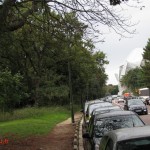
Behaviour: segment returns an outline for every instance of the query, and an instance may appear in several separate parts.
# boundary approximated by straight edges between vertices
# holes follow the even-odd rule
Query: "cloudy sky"
[[[128,7],[128,11],[125,11],[125,13],[132,17],[131,21],[134,22],[140,22],[133,28],[135,28],[137,33],[131,38],[121,38],[115,33],[111,32],[111,33],[105,35],[105,41],[106,42],[97,44],[98,49],[102,50],[105,54],[106,53],[108,59],[110,63],[108,64],[106,68],[106,72],[108,75],[109,79],[107,83],[110,84],[117,84],[117,81],[115,77],[115,73],[118,73],[119,66],[123,64],[125,64],[124,63],[131,52],[136,48],[143,48],[146,46],[148,38],[150,38],[150,0],[140,0],[143,2],[137,5],[140,6],[145,6],[142,10],[139,8]],[[131,1],[133,0],[129,0]]]

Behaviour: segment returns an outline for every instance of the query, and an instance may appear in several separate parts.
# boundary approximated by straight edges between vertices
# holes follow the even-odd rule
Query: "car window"
[[[94,128],[94,133],[95,135],[93,136],[97,137],[101,137],[105,134],[112,130],[114,130],[122,128],[128,128],[138,126],[143,126],[144,124],[138,117],[137,115],[119,115],[121,116],[116,116],[104,118],[100,118],[96,120]]]
[[[129,106],[132,105],[143,105],[143,102],[139,99],[135,99],[131,100],[128,100],[128,104]]]
[[[117,143],[117,150],[150,150],[150,137],[143,137],[145,138],[134,139],[123,141]]]

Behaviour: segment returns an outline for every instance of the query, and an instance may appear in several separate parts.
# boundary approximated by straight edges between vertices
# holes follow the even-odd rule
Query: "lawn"
[[[16,135],[19,137],[25,137],[35,135],[40,135],[49,133],[56,124],[70,117],[70,112],[68,109],[60,107],[50,107],[48,108],[26,108],[14,111],[14,113],[13,115],[7,114],[4,116],[0,116],[0,136],[6,136]]]

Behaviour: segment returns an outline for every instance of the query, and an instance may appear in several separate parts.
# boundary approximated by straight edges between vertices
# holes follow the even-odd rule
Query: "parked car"
[[[147,115],[148,114],[148,110],[146,105],[140,100],[142,99],[128,99],[130,100],[126,100],[126,102],[124,106],[125,111],[126,110],[130,110],[135,112],[139,114],[146,114]]]
[[[146,98],[145,101],[147,105],[150,105],[150,98]]]
[[[99,150],[150,150],[150,126],[144,126],[142,127],[126,128],[122,129],[114,130],[110,132],[104,136],[102,138],[100,143]]]
[[[118,103],[124,105],[125,101],[124,99],[120,98],[117,100]]]
[[[87,109],[89,104],[95,103],[104,102],[100,100],[92,100],[90,101],[86,101],[84,107],[84,113],[86,113]]]
[[[99,107],[103,107],[112,106],[112,104],[108,102],[100,101],[96,101],[96,102],[88,104],[87,110],[85,114],[84,115],[84,122],[82,126],[83,126],[83,132],[86,132],[88,126],[89,120],[91,116],[91,114],[93,110],[94,109]]]
[[[112,111],[112,112],[101,114],[93,115],[90,120],[88,130],[89,131],[83,134],[83,138],[86,138],[87,143],[86,141],[87,149],[90,150],[99,150],[99,146],[101,138],[107,133],[112,130],[114,130],[122,128],[129,128],[139,126],[144,126],[145,124],[140,118],[137,114],[131,111]]]
[[[109,106],[113,106],[112,103],[106,102],[100,102],[102,103],[90,104],[89,103],[86,114],[86,118],[87,122],[88,122],[94,109],[99,108],[108,107]]]
[[[88,105],[93,104],[104,102],[105,101],[99,100],[93,100],[85,102],[83,113],[84,113],[84,122],[86,122],[86,114],[88,107]]]
[[[113,111],[119,111],[123,110],[121,107],[117,106],[110,106],[106,107],[102,107],[94,109],[91,115],[91,116],[99,114],[107,113]]]

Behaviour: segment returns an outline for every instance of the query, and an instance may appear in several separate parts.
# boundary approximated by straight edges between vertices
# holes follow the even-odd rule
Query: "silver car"
[[[99,150],[150,150],[150,126],[144,126],[142,127],[126,128],[122,129],[114,130],[103,136],[100,143]]]

